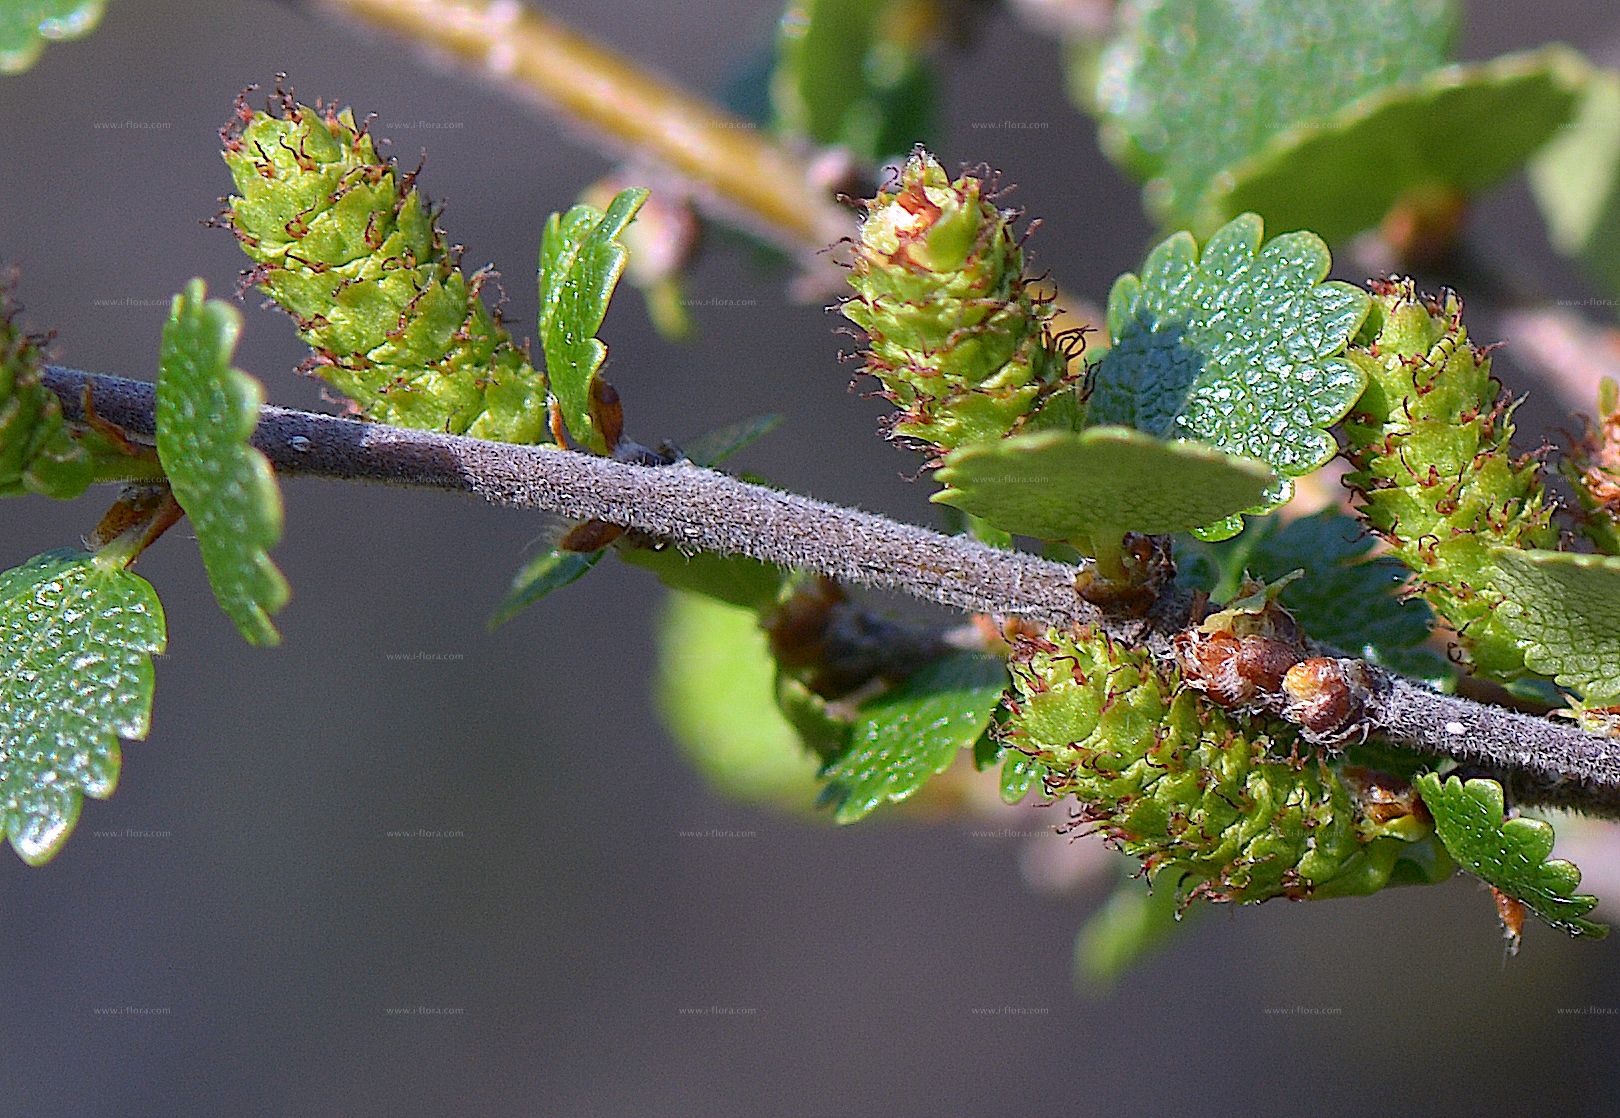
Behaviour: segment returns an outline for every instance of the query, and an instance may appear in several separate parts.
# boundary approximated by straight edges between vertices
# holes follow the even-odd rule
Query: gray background
[[[46,870],[0,856],[0,1114],[54,1115],[947,1114],[994,1112],[1385,1112],[1419,1103],[1436,1112],[1602,1112],[1619,1087],[1620,946],[1578,944],[1533,927],[1523,955],[1505,965],[1487,897],[1469,881],[1356,901],[1215,912],[1101,1000],[1070,991],[1070,940],[1098,894],[1036,894],[1019,879],[1017,842],[904,818],[838,830],[718,800],[676,756],[650,708],[652,580],[612,565],[491,637],[482,619],[539,531],[533,520],[450,497],[297,482],[286,484],[288,533],[276,556],[295,589],[278,651],[248,649],[214,606],[186,531],[174,531],[139,564],[163,595],[171,625],[150,740],[127,747],[122,786],[110,802],[88,804],[77,836]],[[214,135],[239,87],[288,70],[299,89],[374,110],[404,161],[427,148],[426,189],[451,203],[444,222],[469,259],[503,269],[515,328],[534,320],[532,262],[540,221],[608,165],[548,118],[378,42],[265,3],[119,1],[92,40],[51,50],[31,74],[0,82],[0,257],[20,264],[30,323],[58,328],[57,357],[82,368],[149,378],[167,298],[195,273],[229,293],[244,262],[228,234],[199,226],[228,185]],[[684,436],[762,409],[786,411],[790,422],[740,461],[800,490],[917,520],[930,515],[911,460],[871,437],[876,406],[849,394],[829,315],[786,299],[779,283],[724,249],[707,256],[693,285],[703,336],[678,349],[652,335],[636,298],[621,298],[610,316],[611,372],[642,440]],[[1003,167],[1042,226],[1037,260],[1092,297],[1139,260],[1149,232],[1131,187],[1097,154],[1092,127],[1059,99],[1057,47],[999,14],[951,67],[944,158]],[[713,90],[770,34],[774,4],[574,1],[556,5],[577,24],[693,86]],[[1463,52],[1473,58],[1558,37],[1596,50],[1620,31],[1607,0],[1474,3]],[[316,386],[290,372],[304,354],[287,320],[249,300],[240,364],[260,375],[277,403],[316,405]],[[87,531],[100,509],[30,500],[0,504],[0,561],[8,566]],[[1497,193],[1476,218],[1557,290],[1580,290],[1545,250],[1521,183]],[[395,840],[395,830],[454,832],[460,837]]]

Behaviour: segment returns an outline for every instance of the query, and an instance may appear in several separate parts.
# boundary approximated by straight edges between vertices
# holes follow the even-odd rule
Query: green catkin
[[[40,382],[43,360],[36,341],[19,329],[5,289],[0,288],[0,497],[30,493],[65,499],[80,496],[94,479],[95,462],[91,454],[65,424],[59,398]]]
[[[1055,796],[1073,795],[1081,804],[1076,819],[1143,863],[1150,878],[1180,889],[1187,896],[1252,904],[1279,896],[1299,899],[1371,894],[1391,884],[1440,880],[1453,870],[1421,808],[1370,815],[1339,771],[1281,725],[1271,735],[1241,726],[1144,653],[1083,630],[1019,641],[1011,661],[1010,719],[1002,731],[1004,743],[1043,765],[1047,790]]]
[[[1507,683],[1528,674],[1519,644],[1493,613],[1501,598],[1490,586],[1491,546],[1556,548],[1558,536],[1542,486],[1540,466],[1531,458],[1512,456],[1513,406],[1491,374],[1489,354],[1473,346],[1461,321],[1462,305],[1453,294],[1440,301],[1418,297],[1410,280],[1373,285],[1373,306],[1367,324],[1346,356],[1369,374],[1368,388],[1343,425],[1354,470],[1347,481],[1359,495],[1361,514],[1415,573],[1414,587],[1458,633],[1474,672]]]
[[[224,155],[237,189],[223,217],[257,267],[250,274],[265,292],[297,321],[301,335],[314,351],[313,368],[370,418],[388,423],[517,443],[548,442],[546,382],[479,296],[484,274],[464,275],[427,202],[390,159],[380,159],[372,139],[347,110],[310,109],[279,93],[275,112],[251,112],[240,99],[234,121],[223,131]]]
[[[1022,246],[1011,230],[1013,216],[984,200],[985,181],[968,173],[952,181],[934,157],[919,149],[907,160],[895,184],[868,201],[849,279],[856,295],[843,304],[842,313],[866,333],[865,371],[881,380],[884,395],[900,409],[890,422],[890,434],[928,444],[940,452],[1005,436],[1062,391],[1074,398],[1067,348],[1047,329],[1054,310],[1032,290],[1032,281],[1025,277]]]

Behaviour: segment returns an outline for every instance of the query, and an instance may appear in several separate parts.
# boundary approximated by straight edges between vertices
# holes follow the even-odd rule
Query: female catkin
[[[224,156],[239,193],[228,200],[224,219],[257,267],[249,274],[262,289],[297,321],[301,335],[314,351],[313,368],[367,416],[386,423],[517,443],[547,442],[546,382],[479,296],[485,273],[464,274],[423,196],[389,159],[379,158],[373,139],[348,110],[312,109],[281,93],[272,112],[252,112],[240,100],[234,121],[223,130]]]

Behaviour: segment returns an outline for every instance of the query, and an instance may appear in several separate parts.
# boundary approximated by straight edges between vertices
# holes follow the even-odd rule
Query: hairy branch
[[[464,492],[498,505],[546,511],[576,520],[597,519],[669,540],[684,549],[738,555],[815,572],[844,582],[900,592],[963,611],[1021,618],[1048,626],[1091,625],[1124,642],[1166,652],[1171,636],[1188,623],[1188,597],[1167,592],[1146,620],[1112,618],[1077,596],[1074,579],[1080,568],[899,523],[880,516],[776,491],[686,463],[649,467],[548,448],[503,444],[265,406],[253,442],[281,473]],[[1370,665],[1375,696],[1358,728],[1401,746],[1484,766],[1507,776],[1526,802],[1541,802],[1620,817],[1620,741],[1585,734],[1574,727],[1436,692]],[[150,439],[154,429],[152,385],[49,366],[44,382],[61,397],[69,421],[82,421],[87,392],[96,414],[137,438]]]

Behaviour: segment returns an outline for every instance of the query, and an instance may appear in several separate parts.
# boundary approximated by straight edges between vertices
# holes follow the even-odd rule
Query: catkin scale
[[[517,443],[547,442],[546,381],[479,296],[488,273],[464,274],[411,175],[400,176],[393,161],[379,157],[374,141],[349,111],[311,109],[280,93],[271,112],[253,112],[239,99],[236,115],[223,131],[224,156],[238,191],[222,216],[256,266],[248,276],[293,317],[314,354],[312,368],[352,401],[362,414],[382,422]]]
[[[1377,814],[1362,810],[1353,789],[1326,760],[1305,749],[1287,726],[1268,732],[1238,723],[1146,653],[1114,644],[1102,635],[1084,631],[1019,638],[1011,662],[1010,718],[1001,731],[1003,743],[1041,762],[1052,794],[1073,796],[1081,803],[1076,818],[1143,862],[1152,878],[1166,877],[1190,895],[1249,904],[1280,896],[1299,899],[1371,893],[1396,882],[1438,880],[1451,870],[1425,817],[1380,803]]]
[[[1441,300],[1419,298],[1409,280],[1372,284],[1374,299],[1368,323],[1346,356],[1369,374],[1368,388],[1344,424],[1353,471],[1346,481],[1358,495],[1360,513],[1415,573],[1414,586],[1460,635],[1462,646],[1476,673],[1511,682],[1527,671],[1517,639],[1493,615],[1501,597],[1490,586],[1491,546],[1556,547],[1557,535],[1535,461],[1511,455],[1512,406],[1491,374],[1489,353],[1473,346],[1461,321],[1462,303],[1452,294]]]
[[[900,409],[889,421],[890,435],[917,441],[941,452],[1007,435],[1062,392],[1074,393],[1067,347],[1047,329],[1053,310],[1024,275],[1023,247],[1012,231],[1012,216],[986,201],[986,182],[970,173],[951,180],[934,157],[919,149],[907,160],[894,183],[870,200],[855,244],[850,279],[855,294],[841,309],[867,336],[864,370],[882,382],[884,395]]]

